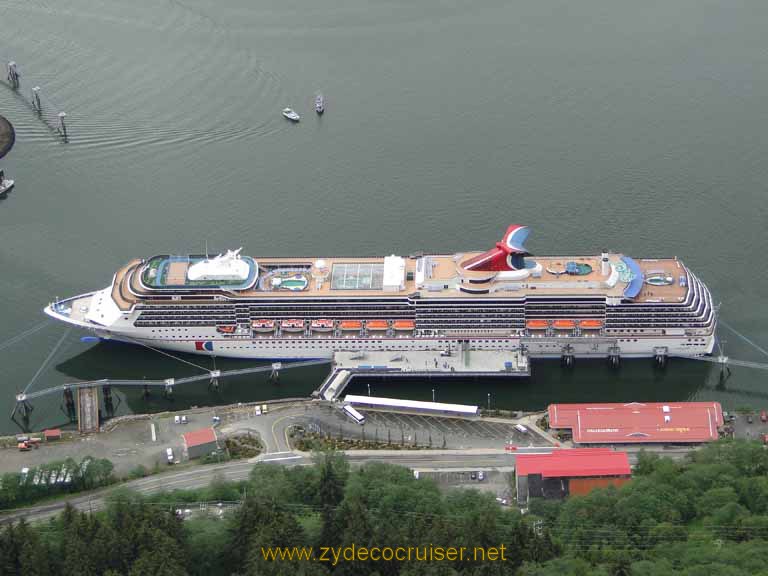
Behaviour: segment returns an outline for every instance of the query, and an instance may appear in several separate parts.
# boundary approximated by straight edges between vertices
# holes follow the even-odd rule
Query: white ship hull
[[[714,336],[691,338],[632,338],[629,342],[601,337],[576,337],[562,336],[554,338],[501,337],[415,337],[411,335],[390,337],[335,337],[326,335],[309,337],[290,335],[277,338],[269,336],[250,338],[223,336],[214,329],[198,329],[192,338],[181,338],[171,335],[167,336],[147,335],[145,329],[130,328],[124,332],[90,328],[96,335],[107,340],[114,340],[172,351],[199,355],[262,360],[280,359],[285,360],[332,358],[336,351],[386,351],[457,350],[465,341],[471,350],[512,350],[525,346],[531,358],[561,358],[567,346],[575,358],[607,358],[615,345],[622,358],[649,358],[657,355],[661,349],[669,356],[696,356],[712,354],[715,343]]]

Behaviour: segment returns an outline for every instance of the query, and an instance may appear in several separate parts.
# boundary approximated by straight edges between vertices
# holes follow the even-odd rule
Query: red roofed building
[[[526,505],[530,497],[562,498],[572,494],[585,494],[595,488],[611,485],[619,486],[631,478],[631,470],[626,452],[617,452],[607,448],[559,450],[546,454],[518,454],[516,458],[516,482],[518,503],[522,506]]]
[[[216,432],[213,428],[208,427],[183,434],[184,445],[189,459],[198,458],[215,452],[218,448]]]
[[[553,429],[571,429],[574,444],[680,443],[693,444],[714,441],[719,438],[719,428],[724,424],[721,405],[715,402],[641,403],[634,402],[626,404],[554,404],[549,406],[549,426]]]

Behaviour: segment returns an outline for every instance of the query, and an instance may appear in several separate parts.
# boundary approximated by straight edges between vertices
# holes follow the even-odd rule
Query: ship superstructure
[[[530,229],[514,224],[490,251],[441,255],[390,256],[374,258],[251,258],[233,250],[215,257],[162,255],[131,261],[119,270],[107,288],[53,303],[44,310],[50,316],[95,332],[99,336],[184,352],[242,358],[329,358],[336,351],[394,350],[512,350],[523,346],[531,357],[559,357],[566,351],[575,357],[699,355],[713,352],[716,315],[708,288],[676,258],[635,259],[614,252],[582,257],[532,257],[524,247]]]

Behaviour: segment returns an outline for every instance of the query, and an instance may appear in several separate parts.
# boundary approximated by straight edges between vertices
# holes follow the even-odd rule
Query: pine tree
[[[348,466],[343,455],[330,451],[324,453],[315,459],[320,464],[320,473],[318,493],[321,511],[322,526],[319,545],[332,546],[339,542],[339,529],[336,519],[336,508],[342,501],[344,494],[344,488],[348,472]]]
[[[19,558],[21,551],[20,541],[18,540],[16,528],[10,523],[3,532],[0,538],[0,576],[15,576],[19,574],[20,568]]]

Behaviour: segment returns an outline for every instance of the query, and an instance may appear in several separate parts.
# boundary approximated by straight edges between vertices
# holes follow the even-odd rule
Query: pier
[[[329,401],[336,401],[355,377],[364,376],[395,378],[402,377],[447,378],[453,377],[514,378],[526,377],[530,375],[530,366],[527,355],[523,349],[507,351],[482,351],[462,349],[449,353],[441,350],[400,352],[394,351],[339,352],[335,353],[331,372],[312,396]]]
[[[77,404],[78,430],[82,433],[88,433],[98,431],[99,427],[99,405],[98,388],[95,387],[79,388],[77,394],[78,399]]]
[[[7,62],[7,73],[5,78],[0,78],[0,83],[6,86],[15,93],[20,100],[24,102],[51,131],[62,139],[65,143],[69,141],[68,128],[65,120],[67,115],[60,106],[53,103],[51,99],[42,93],[41,87],[30,81],[23,81],[18,62],[12,60]],[[2,128],[0,124],[0,159],[3,155],[3,139]],[[26,92],[25,86],[30,86],[28,96]]]
[[[330,363],[325,359],[270,364],[247,368],[226,371],[212,370],[200,375],[176,379],[172,378],[160,380],[129,380],[103,379],[63,384],[32,392],[22,392],[16,395],[16,402],[10,416],[14,422],[16,414],[20,414],[23,422],[22,429],[26,429],[30,414],[35,409],[30,401],[55,394],[63,394],[66,406],[66,411],[72,421],[75,408],[73,391],[78,393],[77,412],[79,426],[85,426],[90,430],[98,430],[98,396],[97,389],[102,386],[105,391],[105,402],[109,410],[111,403],[111,387],[142,388],[148,396],[150,389],[160,389],[168,398],[176,386],[208,381],[213,388],[218,388],[219,379],[259,373],[269,373],[271,378],[276,378],[280,370],[285,369],[320,365]],[[83,390],[92,392],[81,395]],[[27,388],[34,382],[35,377]]]
[[[339,351],[332,358],[266,364],[240,369],[224,371],[211,369],[138,342],[142,346],[199,369],[202,373],[195,376],[157,380],[102,379],[83,382],[71,382],[36,391],[29,391],[43,370],[53,358],[68,335],[69,329],[61,337],[31,380],[17,395],[11,419],[20,414],[23,429],[27,430],[35,399],[63,393],[63,407],[70,421],[77,419],[79,430],[83,432],[99,430],[99,407],[98,388],[102,387],[107,417],[114,413],[112,387],[141,388],[146,396],[155,388],[166,398],[173,398],[174,387],[208,380],[210,389],[219,390],[219,380],[230,377],[264,373],[274,382],[284,369],[332,364],[329,374],[312,394],[312,398],[333,402],[339,401],[350,382],[361,376],[392,378],[518,378],[530,376],[531,370],[527,348],[532,344],[549,344],[555,357],[559,355],[563,365],[570,368],[576,355],[607,358],[611,366],[618,367],[622,353],[617,339],[594,337],[553,338],[548,336],[522,338],[520,347],[507,350],[471,350],[466,342],[452,350],[439,349],[414,351]],[[733,359],[726,356],[719,343],[720,350],[717,356],[671,354],[665,346],[653,350],[654,363],[663,368],[670,357],[714,363],[721,366],[721,382],[730,374],[729,366],[768,370],[768,363]],[[48,322],[43,322],[0,345],[3,349],[44,328]],[[724,326],[767,357],[768,352],[722,321]]]

